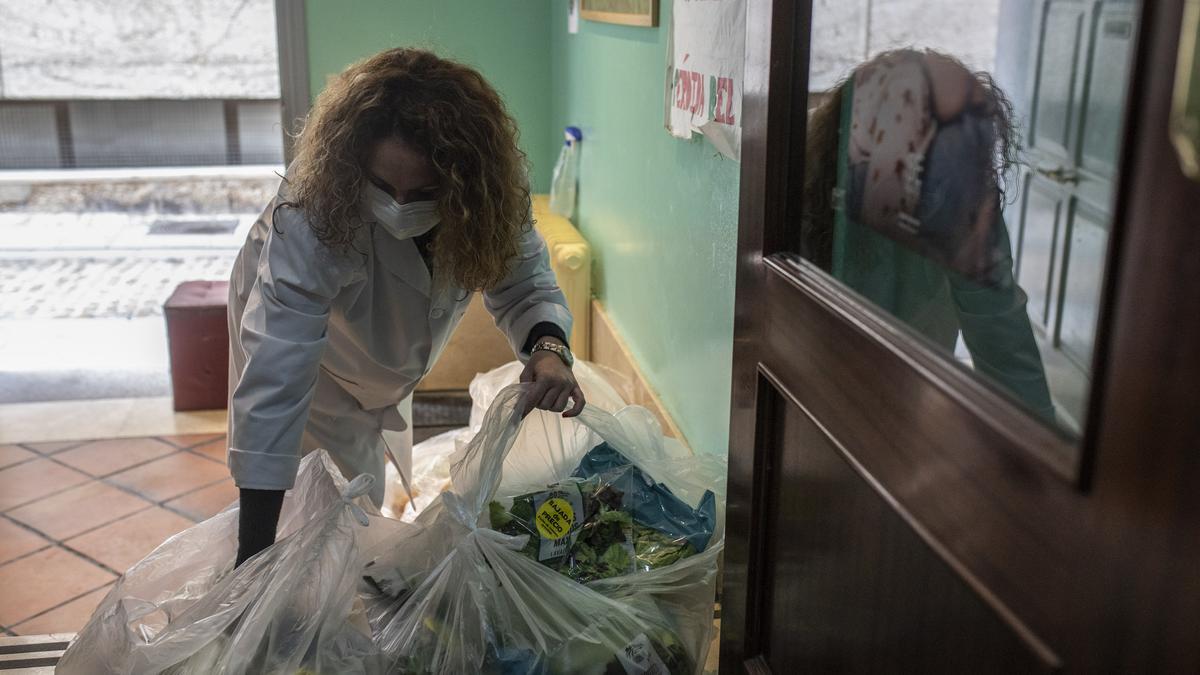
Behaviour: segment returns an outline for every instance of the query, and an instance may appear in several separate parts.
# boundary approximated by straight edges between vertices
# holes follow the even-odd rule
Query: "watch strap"
[[[567,346],[547,341],[540,341],[531,348],[531,354],[541,351],[549,351],[554,353],[569,367],[573,367],[574,362],[574,358]]]

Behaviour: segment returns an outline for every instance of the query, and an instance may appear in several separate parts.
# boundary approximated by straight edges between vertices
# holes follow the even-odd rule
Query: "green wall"
[[[577,223],[596,252],[596,292],[671,414],[695,450],[723,454],[727,447],[732,345],[739,164],[719,156],[711,145],[699,137],[687,142],[672,138],[664,128],[664,83],[671,0],[663,0],[659,28],[637,28],[581,21],[579,34],[567,34],[566,1],[554,2],[551,29],[552,127],[574,124],[584,129]],[[552,131],[552,142],[561,143],[561,131]]]
[[[356,0],[350,3],[331,0],[307,0],[306,9],[311,87],[314,97],[324,86],[327,78],[359,59],[395,45],[426,48],[476,67],[499,90],[522,131],[521,145],[531,159],[533,187],[540,192],[548,192],[557,144],[548,132],[551,126],[548,96],[550,75],[548,26],[552,0]]]

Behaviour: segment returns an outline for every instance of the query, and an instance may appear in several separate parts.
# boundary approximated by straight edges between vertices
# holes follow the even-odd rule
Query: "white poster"
[[[687,139],[695,132],[703,133],[722,154],[736,160],[740,157],[742,91],[745,32],[745,0],[674,0],[669,38],[666,83],[666,125],[673,136]]]

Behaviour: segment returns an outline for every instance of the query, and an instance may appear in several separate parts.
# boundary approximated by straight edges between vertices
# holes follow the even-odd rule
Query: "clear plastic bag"
[[[512,453],[504,464],[502,494],[509,496],[540,489],[570,474],[583,454],[603,440],[583,422],[584,417],[568,418],[542,411],[536,411],[527,417],[517,431],[512,445],[521,452]],[[623,395],[612,383],[621,377],[593,364],[577,362],[573,370],[587,401],[586,411],[616,413],[627,408],[628,391]],[[476,377],[470,387],[473,404],[471,416],[471,430],[477,433],[482,429],[484,418],[503,389],[517,383],[523,366],[515,362]],[[661,445],[661,431],[650,413],[639,407],[628,410],[644,412],[650,425],[638,421],[633,426],[646,428],[658,440],[644,439],[642,443],[655,442]]]
[[[389,461],[385,468],[385,478],[387,482],[382,512],[385,516],[407,522],[412,522],[420,512],[436,499],[439,494],[450,487],[450,457],[468,442],[472,434],[468,428],[446,431],[415,445],[412,451],[412,478],[410,483],[411,495],[405,488],[397,470]]]
[[[724,467],[716,474],[708,463],[669,455],[653,417],[641,408],[624,408],[616,416],[588,406],[570,433],[528,434],[531,423],[538,432],[552,427],[547,414],[536,411],[523,420],[517,412],[526,387],[517,384],[499,391],[470,443],[454,457],[451,472],[452,486],[415,520],[414,527],[393,539],[366,570],[381,591],[364,598],[378,646],[391,673],[692,673],[703,663],[711,632],[717,562],[722,542],[715,533],[701,553],[657,569],[606,579],[603,584],[582,585],[521,553],[530,537],[507,535],[490,529],[490,501],[515,496],[507,476],[513,466],[529,467],[525,475],[555,473],[550,482],[568,477],[589,450],[605,442],[646,471],[644,460],[673,471],[666,484],[680,496],[696,494],[706,480],[717,501],[723,501]]]
[[[524,542],[489,530],[478,529],[467,532],[414,594],[375,629],[377,642],[387,659],[388,673],[418,674],[501,673],[540,675],[567,673],[585,675],[610,673],[640,649],[644,660],[658,669],[626,667],[624,673],[693,673],[696,663],[681,643],[668,618],[651,603],[628,603],[612,600],[531,561],[513,550]]]
[[[613,413],[625,407],[632,400],[633,390],[632,384],[622,375],[609,368],[578,359],[571,369],[585,396],[588,405],[607,412]],[[470,428],[476,432],[481,428],[484,417],[501,390],[518,382],[525,365],[518,361],[512,361],[487,372],[476,375],[468,387],[472,400],[472,409],[470,415]]]
[[[667,618],[675,633],[675,637],[688,654],[693,655],[698,672],[705,662],[713,636],[713,605],[719,574],[719,565],[723,550],[723,540],[715,540],[703,552],[668,566],[629,575],[588,582],[587,587],[605,597],[636,607],[651,606]]]
[[[316,451],[302,461],[295,488],[286,495],[281,515],[280,540],[234,570],[239,512],[235,505],[167,540],[120,578],[63,656],[56,673],[121,673],[369,673],[380,672],[379,659],[356,588],[364,561],[357,538],[369,519],[363,508],[372,477],[363,475],[347,483],[325,451]]]
[[[462,450],[481,426],[484,415],[500,390],[518,381],[525,364],[515,361],[476,376],[469,387],[473,402],[469,427],[446,432],[415,445],[412,452],[411,501],[395,468],[389,463],[385,469],[387,481],[383,515],[411,523],[439,494],[450,487],[450,459],[453,454]],[[604,411],[615,412],[625,407],[631,398],[632,386],[620,374],[598,365],[577,361],[573,370],[589,405]],[[580,423],[557,416],[545,415],[528,421],[517,442],[518,447],[523,446],[527,439],[544,438],[547,445],[556,439],[575,439]],[[552,474],[558,466],[544,467],[515,466],[506,473],[512,483],[536,485],[541,478]],[[523,478],[525,470],[537,468],[536,475]],[[573,449],[582,443],[571,443]]]

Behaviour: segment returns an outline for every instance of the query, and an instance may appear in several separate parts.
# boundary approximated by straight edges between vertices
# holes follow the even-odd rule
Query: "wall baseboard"
[[[629,402],[646,408],[652,412],[659,421],[665,434],[687,445],[687,439],[667,412],[658,395],[645,376],[629,348],[611,321],[603,304],[598,300],[592,299],[591,307],[591,362],[612,370],[629,381],[632,387],[632,398]]]

